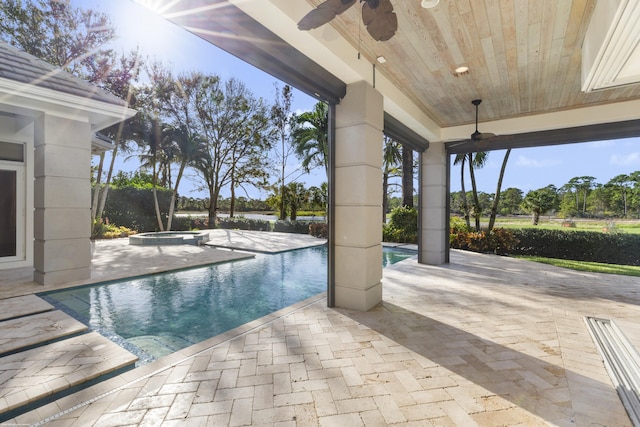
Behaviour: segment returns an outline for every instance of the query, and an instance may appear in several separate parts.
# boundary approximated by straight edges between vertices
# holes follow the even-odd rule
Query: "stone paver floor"
[[[327,308],[325,299],[306,302],[221,337],[214,338],[18,417],[12,423],[57,426],[183,425],[188,426],[234,425],[320,426],[398,425],[433,426],[629,426],[629,421],[584,323],[584,315],[613,319],[636,346],[640,341],[640,278],[576,272],[510,258],[453,251],[450,265],[426,266],[409,259],[384,270],[384,302],[367,313]]]

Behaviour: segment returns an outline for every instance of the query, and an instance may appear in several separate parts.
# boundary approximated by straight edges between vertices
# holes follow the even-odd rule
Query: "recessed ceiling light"
[[[460,66],[454,70],[453,75],[456,77],[462,76],[468,74],[469,74],[469,67],[465,66]]]
[[[424,8],[432,8],[436,6],[439,2],[439,0],[422,0],[421,5]]]
[[[376,58],[377,60],[380,64],[383,64],[387,62],[385,57],[383,56],[379,56]]]

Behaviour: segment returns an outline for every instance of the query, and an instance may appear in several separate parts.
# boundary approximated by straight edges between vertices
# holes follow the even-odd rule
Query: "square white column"
[[[447,261],[448,241],[447,218],[448,213],[447,204],[447,157],[445,148],[443,143],[431,143],[428,149],[421,154],[422,170],[422,180],[420,184],[422,188],[421,222],[420,226],[421,238],[420,259],[421,263],[435,265],[443,264]]]
[[[35,213],[34,218],[34,265],[35,269],[34,280],[44,285],[48,285],[90,278],[90,205],[90,170],[91,158],[90,149],[91,131],[89,123],[72,120],[46,114],[35,121],[34,198]]]
[[[336,108],[335,171],[335,215],[333,219],[335,232],[335,306],[365,311],[382,302],[382,220],[382,154],[384,115],[382,95],[367,83],[363,81],[348,85],[346,96]]]

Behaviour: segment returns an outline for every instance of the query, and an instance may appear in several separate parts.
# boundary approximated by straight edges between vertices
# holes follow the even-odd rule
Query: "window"
[[[15,257],[17,254],[17,171],[13,170],[0,170],[0,188],[3,188],[0,192],[0,257]]]

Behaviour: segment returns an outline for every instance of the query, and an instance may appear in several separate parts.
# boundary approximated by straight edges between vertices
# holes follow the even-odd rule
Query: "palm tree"
[[[402,145],[402,188],[403,200],[402,205],[404,206],[413,207],[413,176],[414,178],[413,169],[413,151],[408,145]]]
[[[469,207],[466,194],[464,174],[466,161],[467,161],[467,154],[466,153],[462,154],[457,154],[454,160],[454,165],[461,165],[460,169],[461,175],[461,191],[463,198],[463,209],[464,219],[468,230],[472,229],[471,228],[470,221]]]
[[[507,149],[507,150],[503,159],[502,166],[501,168],[493,203],[491,210],[490,218],[488,228],[489,233],[493,229],[497,213],[499,202],[500,201],[501,187],[503,179],[511,149]]]
[[[291,222],[297,220],[297,212],[303,204],[307,202],[310,196],[309,192],[302,183],[292,182],[287,185],[285,192],[285,201],[289,208]]]
[[[200,136],[190,131],[186,126],[182,125],[177,127],[170,127],[166,129],[166,138],[172,142],[173,152],[172,158],[179,161],[180,165],[172,193],[171,201],[169,207],[166,230],[171,230],[172,221],[179,185],[185,169],[188,165],[196,160],[202,154],[202,141]]]
[[[152,169],[152,188],[154,199],[154,204],[159,230],[164,232],[164,227],[160,213],[156,190],[158,183],[158,162],[162,148],[163,141],[166,141],[164,128],[166,127],[156,118],[149,114],[141,111],[135,118],[131,125],[131,131],[134,139],[141,149],[147,150],[138,156],[141,162],[141,167]]]
[[[328,105],[323,102],[319,102],[314,105],[313,111],[307,111],[295,116],[294,121],[294,129],[292,135],[295,147],[296,154],[302,159],[302,167],[308,174],[312,168],[319,166],[323,166],[328,177]]]
[[[468,164],[471,182],[472,186],[472,190],[474,205],[474,214],[476,232],[481,230],[480,222],[480,218],[482,213],[482,209],[479,200],[475,176],[475,169],[480,169],[486,164],[488,156],[488,152],[478,152],[474,155],[471,153],[468,154]]]
[[[401,151],[401,144],[385,135],[384,137],[383,154],[383,196],[382,217],[383,223],[386,223],[386,215],[388,208],[388,180],[391,173],[397,172],[397,168],[401,163],[403,159]]]

